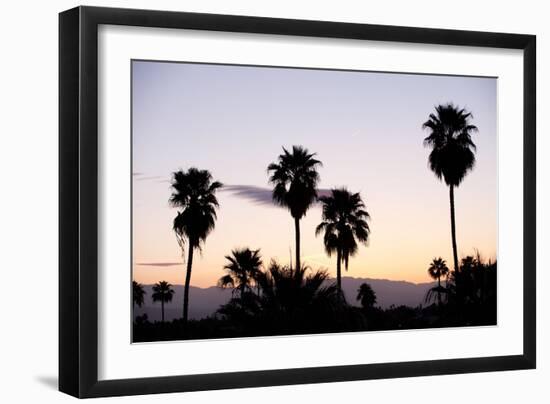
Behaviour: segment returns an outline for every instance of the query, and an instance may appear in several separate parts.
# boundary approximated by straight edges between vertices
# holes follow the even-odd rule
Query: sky
[[[220,205],[215,228],[194,258],[191,284],[200,287],[213,286],[224,273],[225,258],[234,248],[260,249],[265,265],[273,258],[285,265],[294,253],[294,224],[289,212],[271,203],[267,166],[276,160],[283,147],[304,146],[322,161],[319,188],[323,190],[344,186],[360,194],[370,215],[371,236],[367,246],[361,246],[343,276],[428,282],[427,268],[434,257],[443,257],[452,268],[452,256],[448,187],[429,170],[427,162],[429,150],[422,145],[427,133],[421,128],[436,105],[451,102],[472,112],[473,122],[480,131],[472,136],[477,147],[475,167],[455,192],[458,252],[460,257],[479,251],[485,259],[497,258],[497,145],[496,108],[497,78],[488,78],[225,65],[132,61],[132,91],[133,279],[146,285],[164,280],[174,284],[184,284],[186,268],[171,225],[178,210],[169,206],[171,172],[192,167],[208,170],[226,186],[217,194]],[[302,262],[315,269],[326,269],[335,277],[336,258],[325,255],[321,236],[316,237],[314,231],[321,218],[320,206],[313,206],[301,221],[301,244]]]

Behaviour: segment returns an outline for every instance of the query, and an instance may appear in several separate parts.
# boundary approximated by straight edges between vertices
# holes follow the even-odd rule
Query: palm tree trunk
[[[161,300],[161,311],[162,315],[161,316],[163,324],[165,319],[164,314],[164,300]]]
[[[445,298],[447,305],[449,302],[449,297],[450,293],[449,288],[449,272],[447,272],[445,280],[445,287],[446,291]]]
[[[452,244],[453,252],[453,256],[454,270],[457,275],[458,271],[458,257],[457,252],[456,233],[455,215],[454,196],[454,186],[450,185],[450,189],[449,193],[450,199],[451,226]]]
[[[481,297],[480,298],[482,303],[485,303],[485,296],[487,280],[487,268],[483,266],[482,267],[483,269],[482,284],[480,293]]]
[[[441,287],[440,276],[438,276],[438,306],[441,306]]]
[[[296,268],[298,271],[301,267],[300,256],[300,229],[299,218],[294,218],[295,222],[295,235],[296,251],[296,255],[295,262]]]
[[[189,246],[186,277],[184,288],[183,311],[183,318],[184,326],[188,325],[187,324],[188,318],[189,293],[189,288],[191,276],[193,256],[193,244],[190,239]]]
[[[337,286],[340,293],[342,293],[341,282],[341,252],[340,248],[337,248]]]

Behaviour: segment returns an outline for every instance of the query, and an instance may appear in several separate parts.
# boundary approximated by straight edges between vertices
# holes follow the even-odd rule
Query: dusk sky
[[[260,248],[265,265],[273,258],[287,264],[294,253],[294,224],[289,212],[270,203],[267,167],[282,151],[282,146],[303,145],[322,161],[319,189],[345,186],[351,191],[360,193],[371,216],[371,234],[368,246],[361,246],[357,255],[351,259],[347,276],[423,282],[428,281],[427,268],[434,257],[442,256],[452,268],[452,258],[448,187],[427,168],[429,150],[422,145],[427,134],[421,127],[437,104],[451,102],[473,113],[473,122],[480,130],[472,136],[477,146],[476,165],[455,192],[458,257],[474,253],[476,247],[485,259],[495,259],[497,252],[497,144],[496,111],[497,79],[481,78],[237,66],[133,61],[133,72],[133,278],[145,285],[165,280],[173,284],[184,284],[185,272],[180,250],[172,229],[172,222],[177,210],[169,206],[171,172],[192,167],[209,170],[215,179],[228,186],[217,193],[220,206],[215,229],[193,261],[192,286],[213,286],[224,273],[225,256],[237,247]],[[301,221],[302,262],[314,268],[326,268],[335,277],[335,257],[326,257],[321,236],[315,238],[314,229],[321,220],[320,207],[314,205]]]

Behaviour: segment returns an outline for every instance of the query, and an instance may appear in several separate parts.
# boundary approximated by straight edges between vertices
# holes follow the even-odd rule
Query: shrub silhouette
[[[366,309],[371,308],[376,304],[377,299],[376,294],[372,288],[368,283],[362,283],[359,288],[357,292],[358,292],[356,299],[361,302],[362,307]]]

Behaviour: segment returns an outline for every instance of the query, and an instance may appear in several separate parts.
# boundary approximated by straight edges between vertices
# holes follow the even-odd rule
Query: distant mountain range
[[[392,305],[405,305],[413,307],[423,304],[427,291],[435,284],[431,282],[417,284],[405,281],[397,281],[378,279],[342,277],[342,287],[348,303],[355,305],[359,305],[356,299],[357,291],[360,285],[365,282],[371,285],[377,296],[377,305],[382,308],[386,308]],[[214,286],[205,288],[190,286],[189,307],[189,318],[194,319],[200,319],[212,314],[223,304],[231,298],[232,291]],[[151,297],[152,293],[152,285],[144,285],[145,293],[145,304],[140,308],[135,306],[135,315],[141,315],[146,313],[151,321],[160,320],[161,316],[160,303],[152,303]],[[169,321],[181,317],[183,301],[183,285],[173,285],[175,293],[172,302],[165,304],[165,319]]]

